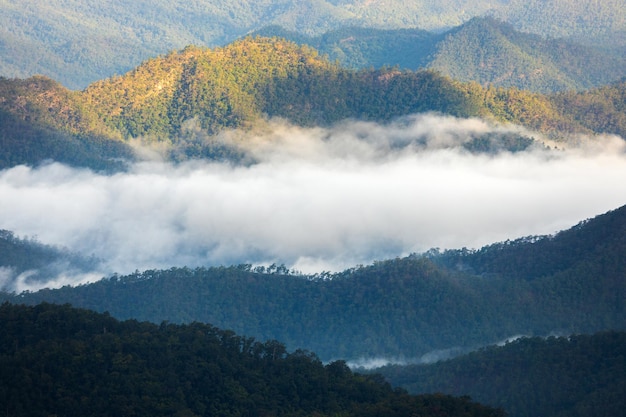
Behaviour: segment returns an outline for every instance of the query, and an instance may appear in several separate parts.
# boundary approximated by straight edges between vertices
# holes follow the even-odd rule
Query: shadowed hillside
[[[493,245],[475,252],[457,251],[419,255],[378,262],[337,273],[311,276],[292,274],[283,266],[253,268],[249,265],[211,268],[152,270],[125,276],[116,276],[91,284],[18,295],[4,294],[5,299],[33,304],[41,302],[67,303],[99,311],[108,311],[117,318],[182,323],[202,321],[262,339],[281,339],[290,349],[305,348],[317,352],[324,360],[387,357],[418,358],[434,350],[463,349],[484,345],[518,334],[534,335],[585,333],[609,329],[625,330],[626,264],[621,255],[626,249],[624,225],[625,208],[620,208],[550,237],[541,237]]]
[[[181,326],[164,323],[158,325],[133,321],[119,322],[109,316],[63,306],[40,305],[33,308],[3,304],[0,308],[0,330],[3,336],[0,346],[0,400],[7,415],[36,416],[55,414],[62,415],[106,416],[134,415],[139,416],[246,416],[263,415],[286,416],[377,416],[405,416],[417,413],[421,416],[502,416],[503,412],[468,401],[441,395],[410,396],[400,390],[394,390],[379,377],[356,375],[341,361],[323,365],[313,353],[302,351],[288,353],[283,345],[276,341],[260,342],[200,323]]]
[[[530,338],[521,338],[501,346],[491,346],[454,359],[429,365],[390,366],[376,370],[395,385],[401,386],[413,393],[440,392],[455,395],[467,395],[486,404],[501,407],[512,417],[527,417],[539,415],[550,417],[616,416],[621,414],[626,406],[626,333],[606,332],[593,335],[577,335],[568,337]]]

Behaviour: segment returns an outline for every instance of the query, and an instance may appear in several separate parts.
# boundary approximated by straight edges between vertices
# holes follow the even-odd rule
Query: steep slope
[[[477,251],[461,250],[448,250],[442,253],[431,252],[431,259],[439,265],[471,272],[476,275],[503,276],[513,279],[520,279],[530,281],[557,273],[589,259],[596,260],[605,257],[617,256],[626,244],[626,206],[582,222],[574,227],[551,236],[533,236],[513,241],[508,241],[484,247]],[[527,262],[531,258],[535,262]]]
[[[405,416],[409,410],[422,416],[502,416],[503,412],[468,401],[440,395],[410,396],[403,392],[394,390],[380,378],[353,374],[342,361],[324,366],[314,354],[302,351],[290,353],[277,341],[260,342],[200,323],[183,326],[141,323],[134,321],[119,322],[109,316],[62,306],[40,305],[33,308],[3,304],[0,308],[0,330],[3,336],[0,346],[0,400],[7,415],[36,416],[53,414],[96,416],[212,416],[221,415],[328,416],[332,415],[361,416],[376,415]]]
[[[503,408],[511,417],[542,416],[550,417],[571,416],[576,417],[621,415],[626,404],[626,332],[607,332],[593,335],[582,335],[554,338],[522,338],[501,346],[492,346],[448,361],[427,365],[391,366],[376,370],[384,375],[392,384],[404,387],[413,393],[440,392],[455,395],[468,395],[478,401]]]
[[[431,254],[384,261],[334,274],[311,276],[291,275],[286,268],[274,266],[268,270],[245,265],[215,268],[174,268],[164,271],[147,271],[73,288],[67,287],[14,296],[5,294],[3,298],[31,304],[43,301],[65,303],[110,313],[119,318],[137,318],[141,320],[183,322],[202,321],[262,339],[279,339],[292,349],[305,348],[317,352],[324,360],[387,357],[418,358],[434,350],[462,349],[485,345],[517,334],[544,335],[557,331],[566,334],[626,328],[626,281],[626,263],[622,255],[626,249],[623,226],[626,209],[621,208],[563,232],[548,241],[528,239],[511,246],[504,244],[483,250],[492,257],[483,269],[470,271],[472,255],[451,267],[437,265],[441,260]],[[507,273],[509,266],[534,264],[527,274]]]

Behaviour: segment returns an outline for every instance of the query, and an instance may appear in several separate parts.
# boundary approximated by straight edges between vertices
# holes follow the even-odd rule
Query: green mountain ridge
[[[626,265],[623,260],[626,206],[549,237],[527,239],[489,247],[460,259],[464,264],[430,253],[377,262],[372,265],[356,267],[337,274],[293,275],[283,266],[253,268],[249,265],[206,268],[176,268],[139,272],[126,276],[116,276],[86,285],[3,296],[8,301],[32,304],[43,302],[70,303],[79,307],[108,312],[121,319],[134,318],[158,323],[165,320],[175,323],[204,322],[257,338],[279,340],[292,349],[303,348],[316,352],[323,360],[387,357],[416,358],[434,350],[477,347],[518,334],[545,335],[555,331],[566,334],[625,329]],[[508,272],[513,266],[534,263],[533,276]],[[483,262],[475,271],[467,270],[473,258]]]
[[[72,166],[87,167],[100,171],[113,171],[123,169],[127,161],[135,160],[134,154],[128,146],[120,141],[118,136],[85,109],[77,95],[50,79],[43,77],[34,77],[24,80],[0,79],[0,169],[24,164],[33,166],[52,161],[62,162]]]
[[[223,48],[212,49],[191,47],[149,60],[127,74],[100,81],[79,92],[71,91],[44,77],[34,77],[26,80],[0,79],[0,112],[6,122],[0,126],[0,137],[4,144],[0,151],[3,168],[24,164],[35,165],[49,159],[96,169],[124,169],[120,160],[134,160],[130,142],[138,140],[149,146],[155,144],[169,150],[168,159],[211,158],[238,160],[241,156],[239,150],[225,148],[211,138],[222,130],[235,128],[253,129],[268,118],[278,117],[299,126],[328,126],[346,119],[385,122],[414,113],[433,112],[462,117],[481,117],[496,123],[514,123],[564,142],[570,133],[603,133],[623,135],[626,130],[623,100],[626,83],[622,82],[580,93],[566,93],[548,96],[512,88],[482,87],[475,83],[461,83],[432,71],[401,71],[393,68],[358,70],[348,69],[330,62],[313,49],[280,39],[256,37],[239,40]]]

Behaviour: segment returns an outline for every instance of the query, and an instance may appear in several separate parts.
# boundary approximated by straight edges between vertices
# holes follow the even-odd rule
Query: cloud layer
[[[175,165],[162,162],[140,162],[125,173],[106,176],[57,164],[34,168],[21,166],[0,172],[0,229],[8,229],[21,236],[37,236],[40,241],[106,260],[101,274],[186,265],[191,266],[245,263],[262,264],[277,263],[306,272],[336,270],[433,248],[481,247],[486,244],[527,235],[553,233],[626,203],[626,159],[623,139],[611,137],[585,142],[576,148],[556,150],[534,149],[516,153],[502,152],[495,155],[469,153],[461,146],[476,135],[503,131],[478,120],[464,120],[424,114],[385,125],[350,121],[329,129],[302,129],[276,121],[255,132],[227,132],[218,139],[245,149],[257,162],[244,166],[196,161]]]

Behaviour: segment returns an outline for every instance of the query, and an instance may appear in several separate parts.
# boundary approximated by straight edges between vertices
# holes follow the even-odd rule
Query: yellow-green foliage
[[[24,163],[64,155],[58,150],[72,141],[82,147],[80,153],[88,152],[86,146],[97,142],[107,146],[122,139],[142,138],[146,142],[175,142],[180,149],[187,149],[181,157],[207,157],[213,151],[184,132],[190,119],[202,131],[201,136],[212,135],[229,128],[246,128],[254,125],[260,118],[281,117],[301,126],[329,125],[347,118],[376,121],[386,121],[413,113],[436,112],[461,117],[483,117],[494,121],[517,124],[557,137],[564,132],[604,132],[622,134],[626,131],[626,118],[623,103],[624,83],[583,94],[565,94],[553,97],[514,88],[484,87],[476,83],[463,83],[429,70],[413,71],[390,68],[357,70],[344,68],[320,55],[312,48],[277,38],[248,37],[221,48],[212,49],[190,46],[182,50],[148,60],[129,73],[97,82],[82,91],[71,91],[46,77],[35,77],[25,80],[0,79],[0,116],[3,122],[0,131],[5,148],[1,159],[5,164]],[[29,145],[31,157],[15,157],[10,155],[22,145]],[[40,145],[43,138],[48,138],[47,148]]]

